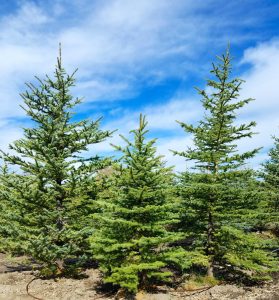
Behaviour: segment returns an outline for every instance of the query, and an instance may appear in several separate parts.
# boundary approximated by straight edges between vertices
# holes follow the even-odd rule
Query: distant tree
[[[146,119],[141,114],[139,122],[139,128],[131,131],[135,139],[131,141],[122,136],[127,145],[127,147],[113,146],[123,153],[122,164],[115,172],[112,181],[108,181],[107,189],[96,203],[100,212],[94,216],[98,226],[91,239],[94,257],[98,260],[106,282],[116,284],[131,292],[144,288],[154,280],[166,280],[173,274],[165,268],[168,262],[179,264],[179,260],[183,255],[180,248],[171,248],[170,244],[180,238],[179,234],[170,231],[171,224],[177,222],[177,200],[173,194],[172,187],[173,176],[170,168],[166,168],[160,156],[156,156],[155,139],[147,141],[145,136],[148,132]]]
[[[0,178],[0,195],[1,199],[0,204],[0,209],[1,213],[0,218],[0,252],[8,252],[14,254],[18,254],[22,253],[24,241],[20,242],[19,240],[15,241],[16,233],[15,227],[18,225],[15,220],[16,208],[12,205],[11,201],[8,201],[11,195],[4,195],[8,192],[3,183],[3,179],[4,177],[6,182],[8,180],[12,180],[15,178],[11,178],[14,174],[9,174],[6,166],[3,166],[0,171],[1,171]]]
[[[274,137],[274,146],[269,152],[269,159],[265,162],[263,175],[264,181],[264,186],[267,193],[267,199],[266,203],[267,209],[266,211],[267,215],[266,221],[272,223],[272,224],[278,237],[279,235],[279,138]]]
[[[194,162],[195,173],[187,172],[181,175],[180,192],[184,205],[181,212],[181,229],[193,236],[193,240],[190,249],[199,251],[207,256],[208,260],[207,275],[213,278],[216,267],[221,265],[231,272],[236,270],[247,274],[246,270],[252,271],[252,275],[257,277],[267,273],[275,266],[275,261],[268,253],[262,250],[262,241],[258,235],[247,232],[257,209],[260,201],[260,195],[258,191],[254,171],[244,167],[246,160],[255,156],[259,149],[255,149],[240,154],[237,149],[237,142],[244,138],[251,138],[253,134],[252,129],[256,123],[236,124],[237,111],[253,99],[238,100],[241,86],[243,80],[236,78],[231,79],[231,60],[229,50],[222,57],[218,57],[219,63],[213,65],[212,73],[215,78],[207,81],[207,86],[205,90],[197,89],[202,98],[202,104],[205,111],[204,119],[195,126],[179,122],[186,133],[193,134],[195,147],[182,152],[173,151],[174,153]]]
[[[16,171],[2,176],[2,188],[1,193],[9,212],[9,220],[13,228],[9,228],[9,239],[15,248],[19,249],[45,265],[41,273],[48,275],[54,275],[60,272],[66,272],[70,269],[65,263],[68,259],[79,258],[86,254],[88,248],[86,239],[92,233],[89,215],[92,211],[92,205],[96,191],[95,178],[98,170],[105,165],[105,160],[101,160],[98,156],[85,159],[78,154],[87,150],[89,145],[100,143],[112,134],[108,131],[99,130],[100,119],[92,122],[88,120],[74,121],[72,109],[82,101],[72,96],[69,89],[75,84],[74,74],[68,75],[63,68],[60,51],[53,79],[48,76],[43,80],[38,78],[38,87],[31,83],[27,84],[28,90],[21,95],[25,104],[23,108],[34,123],[33,127],[24,129],[24,137],[10,145],[11,153],[2,153],[2,157],[8,166],[16,166]]]

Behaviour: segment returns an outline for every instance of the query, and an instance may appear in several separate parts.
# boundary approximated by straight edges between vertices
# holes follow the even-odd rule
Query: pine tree
[[[179,122],[184,131],[194,136],[194,148],[189,148],[183,152],[173,152],[194,162],[195,173],[187,172],[181,175],[180,193],[184,202],[184,207],[181,214],[181,228],[186,232],[190,231],[194,241],[189,248],[198,250],[206,255],[208,259],[207,275],[213,277],[217,266],[221,266],[231,272],[241,272],[247,275],[246,269],[252,271],[254,277],[267,273],[275,264],[274,259],[261,249],[262,242],[257,235],[249,232],[251,217],[254,217],[260,201],[260,195],[257,191],[257,184],[254,172],[244,167],[246,161],[257,153],[260,149],[256,149],[239,154],[237,144],[240,139],[253,137],[252,129],[255,125],[255,121],[247,124],[237,124],[236,119],[238,110],[249,103],[253,99],[238,100],[241,87],[243,80],[236,78],[231,79],[231,58],[228,50],[222,57],[218,57],[219,62],[213,65],[212,74],[216,77],[207,81],[207,88],[203,90],[197,89],[202,98],[202,104],[205,111],[205,117],[195,126]]]
[[[82,158],[80,153],[87,150],[89,145],[99,143],[111,135],[108,131],[99,130],[100,119],[93,121],[85,120],[73,121],[73,108],[80,103],[81,99],[72,97],[70,90],[75,84],[74,74],[68,75],[62,66],[61,53],[60,51],[53,79],[48,76],[43,80],[37,78],[38,82],[37,86],[32,83],[27,84],[28,90],[21,95],[25,104],[23,108],[34,124],[33,128],[24,128],[24,137],[10,145],[13,154],[2,152],[2,157],[8,166],[16,166],[20,171],[2,175],[2,195],[9,210],[9,221],[13,228],[9,228],[9,240],[13,243],[13,247],[30,256],[39,262],[43,263],[45,274],[50,275],[68,271],[67,260],[80,258],[84,256],[88,248],[86,239],[92,232],[92,227],[89,215],[92,211],[96,187],[94,180],[97,170],[105,164],[105,160],[98,157],[98,156],[86,159]]]
[[[170,247],[170,244],[181,237],[177,234],[168,230],[171,225],[177,221],[177,216],[175,210],[177,204],[171,188],[172,176],[171,169],[164,166],[161,156],[156,156],[155,139],[146,141],[147,123],[144,117],[140,115],[139,128],[130,132],[135,136],[132,142],[122,136],[127,145],[126,147],[115,146],[116,149],[122,152],[122,165],[115,171],[113,180],[108,182],[108,189],[97,202],[100,213],[95,215],[98,226],[91,240],[94,257],[98,260],[106,281],[118,285],[131,292],[136,292],[138,288],[144,288],[154,280],[166,280],[171,276],[171,272],[163,268],[167,265],[167,262],[177,263],[182,250]]]
[[[5,165],[1,170],[0,193],[1,197],[0,206],[1,215],[0,220],[0,252],[6,253],[17,254],[22,254],[22,252],[24,241],[15,241],[14,239],[17,233],[15,229],[17,224],[16,224],[14,216],[16,212],[16,210],[8,199],[11,198],[5,195],[6,189],[5,184],[3,184],[3,177],[6,180],[12,180],[13,174],[9,174]]]
[[[273,226],[275,230],[274,230],[279,236],[279,177],[279,138],[274,137],[274,146],[269,152],[269,159],[264,165],[264,170],[263,174],[265,191],[267,191],[267,196],[268,200],[266,204],[267,204],[267,211],[268,216],[267,218],[267,222],[270,222]]]

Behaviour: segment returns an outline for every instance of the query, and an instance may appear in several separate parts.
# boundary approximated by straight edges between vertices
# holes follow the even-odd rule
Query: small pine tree
[[[275,232],[279,237],[279,178],[279,138],[274,137],[274,146],[269,152],[269,159],[264,165],[264,170],[263,174],[265,191],[267,191],[267,195],[268,199],[267,203],[268,211],[267,209],[268,216],[267,221],[271,223]]]
[[[2,157],[7,165],[19,167],[20,171],[2,175],[2,196],[5,200],[9,213],[9,220],[13,228],[9,228],[9,239],[13,245],[12,249],[18,249],[22,252],[32,257],[45,266],[44,271],[47,276],[67,271],[65,263],[68,259],[75,259],[84,255],[88,249],[86,239],[92,233],[89,215],[92,211],[92,204],[95,191],[94,178],[98,169],[106,162],[98,157],[84,159],[78,154],[89,149],[88,145],[99,143],[111,135],[108,131],[99,130],[100,119],[92,122],[87,120],[73,121],[73,114],[72,109],[82,101],[72,96],[69,91],[75,84],[74,74],[68,75],[63,68],[60,51],[53,79],[48,76],[43,80],[37,78],[39,82],[38,87],[31,83],[27,85],[29,89],[21,95],[25,104],[24,109],[36,126],[24,129],[24,137],[10,145],[10,149],[16,154],[2,153]]]
[[[232,266],[233,271],[243,271],[243,275],[248,273],[244,270],[254,271],[253,275],[258,276],[263,273],[267,273],[275,264],[274,259],[261,249],[262,242],[256,234],[248,233],[249,224],[260,199],[257,192],[254,172],[243,167],[247,159],[251,158],[257,153],[259,148],[239,154],[237,150],[237,142],[241,139],[253,136],[252,128],[256,125],[254,121],[246,124],[235,125],[235,121],[237,116],[236,112],[253,99],[238,100],[240,88],[243,80],[237,78],[231,79],[231,60],[229,50],[222,57],[218,57],[219,63],[213,65],[212,73],[216,79],[207,80],[207,86],[210,93],[205,90],[197,89],[202,98],[202,104],[206,113],[204,119],[199,122],[197,126],[190,125],[180,122],[179,123],[186,133],[193,134],[195,148],[189,148],[183,152],[173,152],[195,162],[194,173],[187,172],[182,175],[180,190],[184,203],[181,216],[181,226],[185,232],[191,232],[193,239],[192,248],[200,251],[206,255],[208,259],[207,276],[214,277],[214,267],[220,265],[228,269]]]
[[[113,146],[123,153],[122,161],[123,165],[115,171],[112,181],[107,181],[108,189],[97,202],[100,213],[95,215],[98,226],[91,240],[94,257],[98,260],[105,277],[105,281],[118,285],[131,292],[136,292],[138,288],[143,288],[153,280],[165,280],[172,274],[164,268],[168,261],[177,262],[181,250],[169,247],[171,243],[179,239],[180,235],[167,230],[169,226],[177,221],[175,210],[177,204],[171,190],[172,176],[171,169],[165,167],[160,156],[156,156],[155,139],[146,141],[147,123],[144,117],[140,115],[139,128],[130,132],[134,135],[134,141],[132,142],[122,136],[127,145],[126,147]]]

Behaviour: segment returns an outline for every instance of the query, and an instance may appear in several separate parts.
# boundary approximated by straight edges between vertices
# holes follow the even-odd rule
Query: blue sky
[[[175,120],[191,123],[196,122],[204,115],[194,86],[203,88],[215,56],[224,52],[229,41],[234,59],[234,75],[246,79],[241,96],[257,99],[239,113],[239,122],[256,120],[258,124],[256,130],[259,134],[252,139],[240,142],[239,147],[241,151],[263,146],[263,150],[250,164],[257,167],[266,157],[266,153],[272,144],[271,135],[279,135],[279,91],[279,1],[241,0],[230,1],[220,0],[109,0],[103,1],[99,0],[27,0],[15,1],[0,1],[0,44],[1,66],[0,99],[1,103],[0,118],[0,147],[6,150],[9,143],[23,135],[21,127],[29,125],[24,112],[19,106],[22,102],[19,93],[25,90],[24,82],[33,80],[34,75],[42,76],[53,71],[59,42],[62,43],[64,65],[69,72],[78,67],[76,88],[72,92],[78,96],[84,96],[84,102],[78,109],[77,118],[104,116],[102,128],[119,129],[112,139],[95,147],[90,147],[90,153],[111,154],[109,143],[121,143],[117,133],[125,134],[137,125],[137,119],[140,112],[147,115],[152,136],[158,137],[158,152],[165,155],[170,165],[175,165],[178,171],[185,169],[186,163],[183,159],[172,156],[168,149],[182,150],[192,145],[192,138],[184,134]]]

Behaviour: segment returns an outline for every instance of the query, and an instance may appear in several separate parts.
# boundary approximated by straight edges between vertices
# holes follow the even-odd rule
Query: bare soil
[[[96,269],[86,269],[84,278],[78,279],[60,278],[56,280],[48,280],[36,279],[36,271],[31,269],[24,264],[24,258],[11,259],[0,253],[0,300],[30,300],[34,299],[49,300],[94,300],[101,299],[105,300],[120,299],[125,299],[121,293],[116,294],[108,292],[100,291],[101,273]],[[263,286],[253,287],[241,287],[234,285],[222,285],[216,286],[203,290],[189,292],[184,290],[182,286],[175,290],[165,286],[159,287],[157,292],[152,293],[140,292],[136,295],[136,300],[178,300],[182,299],[197,300],[256,300],[279,300],[279,281],[278,279]],[[30,295],[28,295],[26,288],[30,282],[28,290]]]

